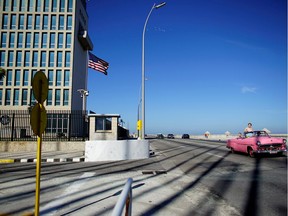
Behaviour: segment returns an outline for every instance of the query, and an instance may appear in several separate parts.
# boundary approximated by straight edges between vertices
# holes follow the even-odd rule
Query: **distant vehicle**
[[[226,146],[232,153],[237,152],[241,152],[249,154],[250,157],[254,157],[258,154],[276,154],[281,155],[285,152],[287,151],[286,140],[286,139],[281,138],[277,138],[269,136],[267,132],[263,131],[254,131],[245,134],[244,137],[240,137],[232,139],[227,140],[227,144]]]
[[[160,133],[161,134],[157,134],[156,138],[159,139],[164,139],[164,135]]]
[[[169,134],[168,133],[167,138],[172,139],[174,139],[175,138],[173,134]]]
[[[182,139],[190,139],[190,138],[189,134],[183,134],[182,137]]]

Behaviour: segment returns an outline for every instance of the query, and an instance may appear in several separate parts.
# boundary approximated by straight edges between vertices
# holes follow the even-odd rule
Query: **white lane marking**
[[[52,209],[58,206],[60,206],[67,201],[64,199],[70,196],[68,195],[70,195],[80,190],[83,185],[85,185],[88,180],[89,180],[88,178],[93,176],[96,174],[91,172],[86,172],[80,176],[77,181],[73,183],[66,188],[63,193],[53,199],[53,201],[52,201],[47,204],[42,208],[39,209],[42,211],[43,211],[47,210],[51,208]],[[56,209],[44,215],[55,215],[55,214],[57,211],[57,209]]]
[[[205,153],[216,157],[223,158],[223,156],[218,155],[211,153]]]

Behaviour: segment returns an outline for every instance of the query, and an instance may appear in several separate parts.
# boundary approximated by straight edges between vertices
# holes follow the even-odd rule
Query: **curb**
[[[77,157],[79,158],[53,158],[41,159],[41,162],[72,162],[84,162],[85,160],[85,158],[81,158]],[[0,159],[0,164],[3,163],[26,163],[28,162],[33,163],[37,162],[37,160],[36,158],[22,159],[12,159],[6,158],[8,159]]]

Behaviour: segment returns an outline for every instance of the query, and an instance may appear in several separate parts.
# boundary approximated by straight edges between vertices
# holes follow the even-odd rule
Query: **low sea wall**
[[[28,141],[0,141],[0,152],[36,152],[37,150],[37,145],[38,147],[37,141],[32,141],[34,142]],[[42,151],[84,151],[85,147],[85,142],[81,141],[77,142],[66,142],[54,141],[56,142],[50,141],[44,141],[46,142],[42,142]]]

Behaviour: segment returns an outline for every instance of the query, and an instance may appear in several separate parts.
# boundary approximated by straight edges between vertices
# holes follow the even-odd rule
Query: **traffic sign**
[[[32,108],[31,114],[30,121],[32,129],[35,135],[39,136],[45,131],[47,123],[47,115],[46,110],[44,106],[38,103]]]
[[[35,75],[32,82],[32,87],[34,96],[37,101],[42,104],[47,98],[48,94],[48,80],[44,72],[40,71],[38,71]]]

